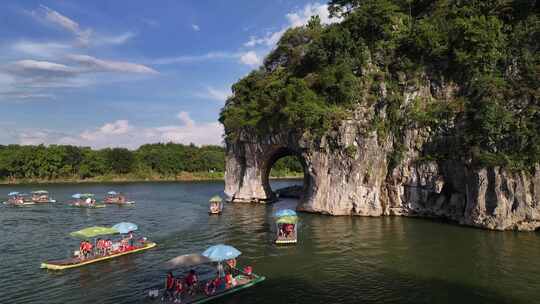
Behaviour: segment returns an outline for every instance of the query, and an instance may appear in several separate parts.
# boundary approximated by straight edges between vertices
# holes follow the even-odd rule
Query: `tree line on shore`
[[[147,179],[173,178],[184,173],[197,173],[200,178],[218,178],[222,176],[225,168],[225,148],[212,145],[198,147],[192,144],[188,145],[171,143],[145,144],[136,150],[131,150],[124,148],[108,148],[96,150],[86,147],[80,147],[68,145],[14,145],[0,146],[0,180],[28,180],[89,179],[107,176],[127,176],[128,178]],[[273,170],[278,175],[282,175],[287,172],[301,172],[301,166],[296,159],[284,158],[274,165]]]

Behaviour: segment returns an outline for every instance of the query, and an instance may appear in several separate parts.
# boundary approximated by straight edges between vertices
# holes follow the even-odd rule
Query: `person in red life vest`
[[[188,292],[191,295],[195,293],[195,290],[198,283],[198,277],[195,271],[196,270],[191,269],[188,275],[185,280],[187,286]]]
[[[90,257],[92,254],[93,249],[93,245],[90,243],[92,242],[86,241],[86,253],[87,257]]]
[[[236,284],[236,282],[231,273],[227,273],[229,274],[226,274],[225,279],[226,288],[228,289],[235,286]]]
[[[104,240],[100,238],[99,238],[96,243],[96,250],[98,255],[104,255]]]
[[[84,254],[85,248],[85,241],[81,241],[80,243],[79,250],[79,255],[78,255],[81,260],[84,259],[85,253]]]
[[[121,247],[120,245],[121,251],[127,251],[129,249],[128,246],[128,242],[127,238],[123,238],[121,241]]]
[[[243,270],[243,273],[247,276],[251,278],[253,273],[252,268],[252,266],[245,266]]]
[[[173,272],[168,272],[167,275],[165,283],[165,291],[163,299],[162,297],[162,302],[166,298],[167,300],[171,300],[173,298],[175,289],[175,279],[172,273]]]
[[[129,232],[128,236],[127,240],[128,238],[128,241],[129,247],[133,247],[134,245],[134,241],[133,232]]]
[[[205,290],[205,294],[208,296],[214,295],[216,291],[219,287],[221,283],[220,273],[218,272],[217,271],[216,278],[210,280],[206,283]]]
[[[181,295],[184,291],[184,286],[181,279],[179,278],[178,277],[175,281],[175,286],[174,299],[175,297],[174,303],[181,303]]]
[[[236,259],[232,258],[234,259],[227,260],[227,262],[226,262],[231,269],[231,270],[236,268]]]

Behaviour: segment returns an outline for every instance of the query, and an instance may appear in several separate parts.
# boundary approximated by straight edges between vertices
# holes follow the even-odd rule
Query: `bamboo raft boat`
[[[241,274],[235,277],[236,285],[228,288],[220,288],[216,290],[216,292],[210,295],[206,295],[202,289],[197,290],[197,291],[194,295],[190,295],[185,292],[182,296],[181,304],[195,304],[206,303],[217,299],[230,294],[235,293],[253,286],[264,281],[266,278],[263,276],[259,276],[254,274],[250,275],[245,275]],[[157,301],[161,303],[175,303],[174,300],[168,299],[164,299],[162,300],[158,297],[150,300]],[[158,294],[162,295],[166,292],[164,289],[160,289]],[[207,283],[203,280],[200,284],[201,288]]]
[[[156,246],[156,243],[152,242],[148,242],[141,246],[137,246],[130,250],[120,252],[116,252],[106,256],[98,256],[91,258],[83,260],[76,258],[71,258],[60,260],[55,260],[43,262],[41,265],[41,269],[57,270],[61,270],[79,267],[86,265],[95,263],[111,259],[125,255],[139,252],[150,249]]]

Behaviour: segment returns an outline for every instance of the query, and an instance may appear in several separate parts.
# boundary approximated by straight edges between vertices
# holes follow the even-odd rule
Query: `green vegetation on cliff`
[[[539,48],[540,34],[539,5],[538,1],[515,0],[333,0],[329,2],[332,15],[344,18],[339,23],[324,26],[314,17],[307,26],[290,29],[283,35],[276,48],[265,60],[264,66],[248,75],[233,86],[233,95],[222,110],[220,121],[225,125],[227,140],[238,140],[243,129],[261,135],[284,130],[297,130],[317,138],[334,128],[358,106],[372,106],[376,109],[372,124],[380,136],[394,135],[395,141],[406,128],[429,127],[434,142],[426,146],[425,158],[444,159],[455,158],[479,165],[500,165],[518,169],[529,168],[540,161],[540,107],[539,103],[540,55]],[[432,94],[437,99],[406,101],[404,97],[414,88],[431,83]],[[436,90],[443,87],[456,88],[451,96],[446,97]],[[398,151],[392,157],[393,161],[399,161]],[[394,141],[394,146],[399,148],[402,144]]]

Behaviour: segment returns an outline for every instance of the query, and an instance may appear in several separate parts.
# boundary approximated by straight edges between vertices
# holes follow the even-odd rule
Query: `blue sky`
[[[0,101],[0,144],[74,144],[99,148],[113,146],[135,148],[144,143],[172,142],[203,144],[222,144],[222,127],[216,120],[233,83],[260,65],[264,57],[273,47],[286,28],[305,24],[311,15],[319,15],[325,24],[337,21],[329,18],[324,2],[302,1],[224,1],[54,1],[17,1],[3,0],[0,12]]]

